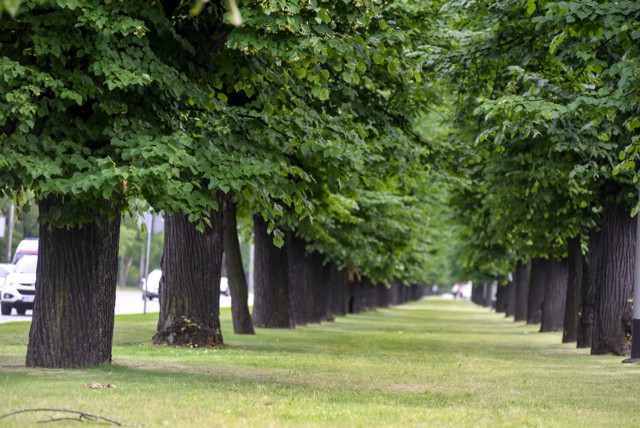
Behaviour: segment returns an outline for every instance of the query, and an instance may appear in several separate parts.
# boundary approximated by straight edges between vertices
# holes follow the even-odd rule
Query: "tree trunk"
[[[111,362],[118,260],[120,224],[120,212],[113,208],[115,215],[113,219],[96,212],[94,222],[71,228],[59,228],[42,224],[39,233],[40,239],[35,302],[25,365],[32,367],[67,368],[93,366]],[[61,197],[49,196],[39,202],[40,213],[45,214],[65,206]],[[89,213],[93,207],[88,204],[82,209]],[[109,203],[98,200],[95,205]]]
[[[412,300],[414,301],[418,301],[423,298],[424,293],[423,286],[422,286],[418,284],[412,284],[411,286]]]
[[[165,232],[162,263],[162,275],[159,292],[160,312],[157,331],[153,339],[153,343],[180,346],[223,346],[223,341],[219,317],[219,303],[220,283],[224,245],[223,240],[224,218],[224,197],[219,193],[218,198],[220,209],[210,213],[211,226],[205,226],[203,233],[197,230],[197,225],[190,222],[184,214],[168,215],[165,221]]]
[[[347,289],[348,277],[345,271],[339,268],[333,263],[331,263],[329,277],[330,303],[332,315],[333,317],[346,315],[347,311]]]
[[[471,301],[477,305],[481,305],[482,303],[482,299],[483,285],[475,285],[475,283],[472,287],[471,297]]]
[[[519,261],[516,267],[515,282],[516,287],[515,288],[516,299],[514,311],[514,321],[527,321],[529,287],[531,271],[531,260],[524,263]]]
[[[324,259],[321,253],[314,252],[308,255],[307,263],[308,283],[310,287],[310,295],[314,298],[310,304],[312,316],[312,322],[319,323],[327,320],[330,316],[329,304],[327,292],[327,283],[328,279],[326,275],[327,273],[324,268]]]
[[[406,285],[403,285],[402,288],[402,302],[403,304],[408,302],[412,299],[411,298],[410,286]]]
[[[376,295],[375,288],[371,280],[367,277],[363,277],[361,282],[363,293],[363,306],[368,310],[372,310],[376,309]],[[410,298],[410,286],[409,289],[409,300]]]
[[[583,260],[583,271],[581,289],[581,307],[578,327],[577,348],[590,348],[592,343],[594,318],[595,318],[595,302],[597,275],[601,268],[602,250],[602,239],[600,231],[591,231],[589,238],[588,251]]]
[[[568,240],[568,281],[567,288],[563,336],[562,343],[577,342],[580,306],[580,294],[582,282],[583,264],[583,255],[581,249],[581,242],[579,237]]]
[[[289,302],[292,320],[295,325],[304,326],[313,320],[312,314],[310,313],[313,309],[314,295],[309,283],[311,275],[309,273],[309,263],[305,241],[295,236],[293,232],[287,232],[286,241],[286,249],[288,272],[288,282]]]
[[[390,306],[390,289],[386,286],[383,284],[377,284],[375,288],[376,288],[377,292],[377,306],[379,307],[383,307],[385,308]]]
[[[560,261],[552,257],[548,262],[548,266],[544,291],[544,298],[541,306],[542,310],[542,316],[540,332],[551,332],[563,330],[565,304],[568,276],[567,260]]]
[[[508,298],[509,288],[512,284],[510,281],[509,284],[505,286],[499,285],[497,289],[496,296],[496,313],[504,313],[506,314],[508,306]]]
[[[349,313],[357,314],[362,312],[364,308],[363,303],[364,293],[363,289],[364,287],[362,281],[355,278],[354,279],[350,288],[351,292],[349,304]]]
[[[401,285],[399,282],[395,281],[391,283],[391,304],[393,305],[397,305],[401,304]]]
[[[274,328],[293,328],[295,324],[293,323],[289,306],[288,273],[288,260],[286,248],[286,244],[280,249],[273,244],[272,238],[267,231],[267,223],[257,214],[254,218],[254,244],[255,248],[254,265],[254,296],[253,321],[255,327]]]
[[[225,266],[229,282],[233,326],[235,334],[255,334],[251,317],[248,305],[248,286],[242,261],[242,256],[238,237],[237,224],[237,212],[236,205],[233,199],[233,192],[228,192],[226,199],[226,206],[224,226],[224,242]]]
[[[597,274],[597,284],[595,304],[595,318],[591,354],[601,354],[628,355],[630,350],[630,344],[632,316],[630,300],[633,294],[635,243],[636,223],[624,206],[619,204],[610,204],[605,206],[603,214],[602,245],[602,263]]]
[[[545,284],[547,279],[547,272],[549,268],[549,260],[540,258],[533,258],[531,264],[531,276],[529,294],[528,305],[527,324],[541,324],[542,320],[542,304],[544,297]]]
[[[508,317],[514,316],[515,310],[515,282],[516,281],[512,280],[509,282],[507,296],[507,307],[506,311],[505,316]]]

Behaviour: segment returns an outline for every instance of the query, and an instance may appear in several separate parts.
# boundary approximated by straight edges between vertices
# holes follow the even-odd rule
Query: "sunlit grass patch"
[[[28,334],[28,323],[0,324],[0,400],[4,412],[37,407],[72,409],[102,415],[130,424],[150,426],[554,426],[640,426],[636,397],[640,396],[640,367],[621,364],[620,357],[588,355],[588,351],[560,343],[560,334],[537,334],[537,327],[520,324],[466,302],[426,298],[416,303],[339,318],[333,322],[287,330],[258,330],[255,336],[233,335],[228,311],[223,312],[222,326],[227,348],[221,349],[158,347],[150,345],[158,314],[118,316],[116,322],[112,365],[82,370],[37,370],[23,368]],[[23,426],[42,420],[45,415],[23,414],[0,420],[1,426]],[[116,388],[92,389],[85,386],[93,382],[112,385]]]

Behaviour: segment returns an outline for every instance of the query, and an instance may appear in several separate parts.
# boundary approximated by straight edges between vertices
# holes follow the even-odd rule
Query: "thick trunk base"
[[[254,216],[254,225],[255,264],[254,275],[254,304],[252,316],[254,327],[269,328],[293,328],[295,325],[291,316],[288,283],[288,258],[286,249],[287,245],[279,249],[273,245],[272,237],[268,234],[266,222],[259,216]]]
[[[548,266],[546,278],[544,297],[542,304],[542,318],[540,332],[550,332],[563,331],[565,304],[568,275],[567,260],[560,261],[552,257],[548,262]]]
[[[528,304],[531,269],[531,262],[529,261],[525,263],[517,263],[515,277],[515,296],[514,321],[527,321],[528,311]]]
[[[115,295],[117,278],[120,213],[114,208],[109,207],[107,201],[97,200],[93,206],[74,206],[73,209],[82,209],[84,214],[91,213],[96,205],[114,211],[114,219],[96,212],[94,222],[71,228],[59,228],[40,225],[40,246],[37,270],[36,295],[26,360],[27,367],[72,368],[94,366],[111,362],[111,353],[114,323]],[[67,205],[62,199],[51,196],[39,202],[40,214],[46,214]]]
[[[197,230],[196,224],[190,222],[186,216],[181,214],[174,214],[166,217],[164,248],[162,263],[163,275],[161,279],[159,292],[160,310],[157,332],[153,339],[154,344],[197,346],[223,346],[223,339],[220,328],[219,311],[219,299],[223,249],[223,215],[224,201],[219,194],[220,210],[210,212],[211,226],[206,226],[202,232]]]
[[[583,257],[581,249],[581,243],[579,238],[574,238],[568,241],[568,280],[566,298],[564,326],[562,342],[569,343],[577,341],[581,298],[580,294],[582,282],[583,264]]]
[[[604,210],[603,216],[602,243],[601,247],[602,253],[601,265],[597,275],[597,284],[595,304],[595,316],[591,354],[601,354],[629,355],[632,325],[631,303],[629,302],[633,294],[636,224],[635,219],[631,218],[627,209],[621,205],[607,205]]]
[[[223,347],[223,343],[221,331],[197,324],[192,322],[183,316],[177,321],[156,334],[153,338],[153,343],[157,345],[183,346],[188,347]]]
[[[527,324],[534,325],[541,324],[542,320],[542,304],[544,297],[545,284],[547,279],[547,272],[549,268],[549,259],[535,258],[531,262],[531,273],[529,291],[528,303]]]

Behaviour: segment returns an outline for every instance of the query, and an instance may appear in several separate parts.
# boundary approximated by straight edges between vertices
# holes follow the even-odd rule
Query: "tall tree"
[[[111,362],[111,348],[114,324],[115,290],[117,279],[117,257],[120,223],[117,207],[104,207],[105,201],[98,200],[83,207],[86,213],[95,213],[96,222],[73,227],[59,227],[43,223],[40,228],[39,260],[36,275],[36,295],[27,351],[26,363],[28,367],[74,368]],[[64,199],[51,195],[40,201],[39,206],[41,214],[47,215],[68,204]],[[111,219],[99,209],[112,209]]]
[[[76,234],[52,233],[43,241],[52,248],[65,248],[66,260],[59,257],[39,257],[39,279],[47,287],[38,287],[34,329],[30,337],[29,365],[66,366],[65,355],[77,354],[74,365],[93,365],[110,361],[110,338],[117,266],[117,241],[104,225],[114,226],[130,200],[144,198],[159,209],[197,213],[208,212],[214,205],[213,198],[205,192],[183,192],[184,185],[178,178],[184,165],[197,164],[180,150],[194,141],[176,119],[189,97],[191,105],[198,104],[196,88],[181,68],[186,64],[167,54],[181,51],[181,37],[173,33],[160,3],[150,4],[138,1],[114,4],[100,1],[56,2],[24,1],[12,19],[0,19],[2,51],[0,59],[0,130],[0,188],[3,194],[12,196],[22,211],[28,202],[24,196],[29,189],[46,211],[40,214],[40,223],[50,231],[79,230]],[[90,320],[99,320],[100,325],[88,324],[98,335],[101,342],[98,352],[91,334],[83,334],[84,323],[70,322],[75,313],[91,314]],[[59,318],[68,325],[67,334],[78,339],[54,343],[46,338],[55,338],[57,323],[39,321],[41,316],[44,321]],[[91,292],[103,298],[64,298],[77,292],[74,284],[92,284]],[[85,260],[78,269],[65,269],[67,260]],[[50,355],[46,360],[34,357],[35,349],[41,355]],[[57,352],[47,351],[55,345]],[[40,245],[45,255],[50,252]]]
[[[253,322],[256,327],[283,328],[291,328],[295,325],[292,319],[289,303],[288,270],[286,247],[276,248],[267,230],[267,223],[259,216],[254,216],[254,243],[255,247],[254,266],[254,297]]]
[[[542,312],[540,332],[562,331],[563,327],[565,311],[565,303],[568,278],[567,260],[558,260],[552,257],[548,262],[544,288],[544,296],[541,306]]]
[[[528,301],[528,309],[527,324],[540,324],[542,321],[542,303],[544,299],[545,287],[547,280],[548,272],[550,263],[549,259],[535,258],[532,261],[531,277]]]
[[[581,247],[581,240],[578,238],[574,238],[568,241],[568,280],[566,296],[566,302],[562,343],[576,342],[578,335],[578,329],[581,307],[581,295],[583,276],[583,262],[584,258]]]
[[[629,216],[628,210],[624,205],[616,204],[605,205],[603,220],[602,240],[600,248],[602,252],[600,269],[596,273],[596,279],[597,283],[595,300],[593,334],[591,349],[592,354],[603,354],[628,355],[630,351],[630,342],[632,317],[630,299],[633,294],[634,265],[636,221]]]
[[[220,327],[219,312],[220,279],[222,267],[224,246],[224,196],[219,194],[220,208],[216,211],[212,211],[208,219],[210,224],[205,226],[201,232],[185,215],[177,213],[166,217],[165,224],[165,234],[162,264],[163,274],[160,283],[159,293],[160,309],[157,331],[153,339],[155,344],[184,345],[202,347],[223,345],[223,339]]]
[[[232,318],[234,333],[239,334],[255,334],[248,305],[248,286],[242,260],[242,256],[238,234],[237,215],[237,209],[233,194],[231,191],[226,197],[225,205],[226,209],[224,216],[224,256],[226,271],[228,276],[231,299],[232,314]]]

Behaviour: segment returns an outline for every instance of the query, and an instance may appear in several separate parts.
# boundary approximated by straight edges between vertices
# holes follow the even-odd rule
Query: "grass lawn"
[[[621,364],[622,357],[588,355],[588,351],[561,344],[560,334],[537,334],[537,327],[520,324],[466,302],[430,298],[403,306],[340,318],[335,322],[288,330],[258,330],[256,336],[233,336],[228,310],[222,315],[227,348],[221,350],[156,347],[149,345],[158,314],[117,316],[112,365],[82,370],[25,369],[24,365],[29,323],[0,324],[0,414],[31,408],[61,408],[105,416],[135,426],[365,426],[488,426],[599,427],[640,426],[640,365]],[[0,426],[24,427],[49,418],[49,413],[25,413],[0,420]],[[113,384],[116,388],[91,389],[84,386],[92,383]],[[62,426],[79,423],[65,421],[47,425]]]

